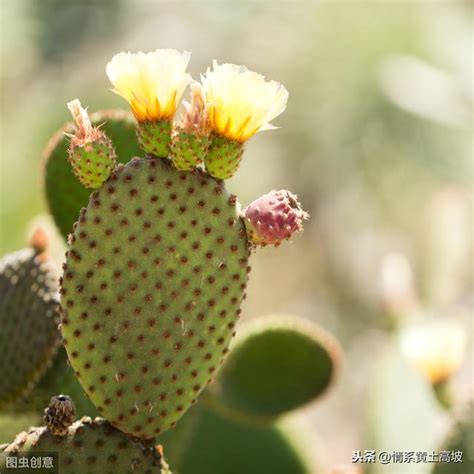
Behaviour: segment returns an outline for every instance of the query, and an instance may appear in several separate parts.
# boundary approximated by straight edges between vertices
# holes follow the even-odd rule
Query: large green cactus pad
[[[89,197],[91,191],[83,186],[74,174],[68,159],[68,149],[69,139],[64,133],[73,133],[73,127],[71,122],[53,136],[45,151],[45,162],[44,183],[46,196],[49,208],[55,222],[63,236],[67,236],[71,231],[73,223],[77,220],[81,208],[87,205]],[[140,155],[141,151],[136,138],[135,123],[131,114],[118,110],[109,110],[92,114],[91,119],[93,125],[98,126],[102,124],[101,128],[112,141],[116,150],[118,162],[125,163],[129,161],[131,157]]]
[[[215,383],[209,387],[209,393],[217,407],[231,415],[270,420],[283,413],[296,408],[317,398],[329,387],[339,366],[340,354],[339,346],[332,336],[314,324],[306,320],[291,316],[274,316],[260,319],[248,325],[232,345],[230,353],[225,365],[220,372]]]
[[[58,454],[59,468],[59,473],[71,474],[160,474],[160,459],[153,454],[153,448],[144,448],[110,425],[107,421],[97,418],[93,421],[85,417],[70,426],[67,435],[61,437],[52,435],[46,427],[31,428],[27,431],[19,434],[14,442],[0,450],[0,471],[4,473],[7,457],[19,456],[23,453],[38,453],[53,452]],[[34,469],[34,472],[47,473],[52,469],[44,468],[42,469]]]
[[[178,171],[165,159],[136,159],[118,169],[104,187],[91,195],[89,205],[82,213],[71,239],[61,290],[62,328],[65,344],[71,363],[82,385],[101,413],[121,430],[139,437],[151,438],[174,425],[208,383],[225,355],[238,318],[247,280],[249,250],[243,222],[238,216],[239,208],[235,198],[227,193],[223,185],[201,171]]]
[[[28,248],[5,256],[0,261],[0,375],[0,405],[7,404],[27,395],[34,387],[39,378],[45,371],[55,355],[59,341],[59,333],[57,329],[57,282],[43,254],[39,254],[36,250]]]
[[[252,426],[232,421],[204,407],[201,402],[184,416],[176,428],[159,437],[157,441],[165,445],[167,457],[175,472],[185,474],[314,474],[318,472],[306,455],[290,438],[284,429],[272,425]]]

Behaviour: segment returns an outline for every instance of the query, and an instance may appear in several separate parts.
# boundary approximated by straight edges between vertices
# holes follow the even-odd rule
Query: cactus
[[[56,461],[59,461],[59,472],[66,472],[70,474],[76,474],[135,473],[151,474],[161,472],[162,456],[154,447],[132,439],[112,427],[106,420],[98,418],[94,420],[84,417],[68,426],[59,437],[57,431],[58,421],[48,417],[48,422],[46,426],[33,428],[19,434],[11,444],[4,446],[0,451],[0,471],[6,469],[8,458],[37,453],[57,453]],[[52,406],[58,403],[58,397],[53,397],[49,409],[52,410]],[[37,472],[51,472],[46,467]]]
[[[61,346],[51,365],[28,396],[20,400],[12,401],[5,410],[1,411],[0,413],[15,413],[16,415],[24,413],[39,413],[45,405],[48,405],[52,393],[64,393],[74,399],[76,410],[78,417],[85,416],[89,416],[94,417],[99,415],[98,411],[92,403],[87,397],[68,362],[66,351]]]
[[[217,181],[200,169],[177,170],[194,152],[193,147],[185,152],[184,143],[174,145],[171,159],[161,157],[162,151],[146,145],[145,151],[154,152],[143,159],[135,158],[125,165],[119,165],[104,184],[91,194],[87,207],[83,209],[71,235],[61,285],[62,334],[71,364],[85,391],[101,413],[115,426],[129,434],[149,440],[174,425],[207,385],[222,362],[240,314],[240,304],[245,294],[250,246],[237,199],[226,191],[224,183]],[[106,68],[115,91],[127,99],[138,122],[138,133],[170,119],[176,109],[175,98],[182,93],[182,83],[188,79],[181,68],[187,57],[173,54],[172,76],[178,83],[166,99],[152,87],[148,89],[142,84],[153,84],[149,75],[155,72],[154,66],[145,64],[149,57],[140,53],[136,56],[128,54],[117,55]],[[181,129],[199,140],[207,134],[207,109],[201,89],[195,86],[195,96],[174,136],[176,140],[182,140]],[[169,51],[150,54],[153,60],[171,56]],[[87,121],[87,113],[81,109],[81,121]]]
[[[59,395],[51,398],[49,406],[44,411],[44,415],[43,420],[47,428],[53,436],[64,436],[68,433],[68,429],[76,419],[76,412],[74,403],[70,397],[66,395]]]
[[[242,424],[224,417],[219,413],[210,409],[200,402],[185,415],[176,428],[158,437],[158,441],[165,446],[168,458],[174,469],[181,474],[240,474],[244,472],[248,474],[316,474],[320,472],[313,464],[305,451],[285,428],[273,425],[256,425]]]
[[[140,124],[137,128],[137,133],[138,141],[142,149],[147,153],[153,154],[158,157],[166,157],[169,155],[171,139],[171,133],[172,125],[170,121],[166,121],[153,121]]]
[[[81,183],[86,187],[95,189],[100,187],[108,178],[116,162],[116,153],[109,138],[102,131],[99,127],[93,127],[89,118],[86,112],[81,106],[80,102],[77,99],[68,103],[68,107],[72,114],[75,124],[75,134],[71,136],[69,151],[69,159],[75,174]]]
[[[34,388],[35,384],[51,363],[56,352],[59,341],[58,325],[56,310],[58,304],[56,280],[45,252],[42,234],[37,232],[34,237],[36,248],[27,248],[5,256],[0,261],[0,328],[0,345],[2,352],[0,363],[1,378],[0,383],[0,405],[5,405],[21,397],[25,397]]]
[[[240,418],[261,421],[271,421],[276,417],[316,399],[328,389],[338,370],[341,356],[339,345],[331,335],[309,321],[292,316],[274,316],[259,319],[246,326],[232,346],[226,363],[219,373],[215,383],[209,387],[210,402],[226,414]]]
[[[303,227],[302,222],[309,217],[307,213],[303,211],[295,195],[288,191],[284,190],[272,191],[256,200],[246,207],[243,211],[248,232],[251,240],[254,244],[263,246],[270,245],[278,246],[285,240],[289,240],[293,234],[300,232]]]
[[[60,232],[65,237],[69,234],[81,208],[87,204],[90,193],[75,177],[72,168],[68,162],[68,151],[71,139],[67,136],[74,133],[74,127],[72,123],[68,123],[60,130],[53,135],[44,152],[44,188],[49,209]],[[116,110],[108,110],[94,113],[90,117],[91,122],[94,127],[99,127],[112,141],[117,154],[117,162],[126,163],[134,156],[140,155],[140,148],[136,140],[135,126],[131,114]]]
[[[224,137],[218,135],[214,135],[211,140],[208,152],[205,159],[206,169],[210,175],[219,179],[228,179],[234,175],[238,168],[244,152],[243,145],[239,142],[230,140]]]
[[[172,138],[170,153],[170,157],[175,167],[180,170],[190,170],[202,163],[208,151],[210,141],[209,136],[209,119],[205,104],[202,89],[198,86],[194,84],[191,91],[192,99],[190,104],[185,103],[186,108],[186,112],[181,124],[177,125]]]
[[[246,284],[248,252],[243,223],[238,219],[235,199],[227,194],[223,186],[199,171],[179,172],[163,159],[136,160],[116,170],[107,184],[92,195],[89,205],[82,213],[71,239],[61,287],[62,329],[70,360],[82,385],[101,412],[117,426],[129,433],[151,438],[175,422],[198,395],[219,365],[234,330]]]

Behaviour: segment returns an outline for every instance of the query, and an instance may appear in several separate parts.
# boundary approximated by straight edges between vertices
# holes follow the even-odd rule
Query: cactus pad
[[[132,440],[122,433],[111,426],[107,421],[97,418],[93,421],[89,418],[84,417],[70,426],[65,436],[55,436],[45,427],[32,428],[18,435],[14,442],[0,450],[0,470],[4,472],[7,457],[18,457],[25,453],[43,453],[50,452],[58,454],[59,468],[58,472],[70,474],[145,474],[160,473],[160,460],[153,447],[144,447],[138,442]],[[52,469],[44,468],[42,469],[34,469],[35,472],[51,472]]]
[[[239,142],[215,135],[212,139],[208,152],[205,159],[205,165],[207,170],[210,175],[218,179],[224,180],[233,176],[239,167],[243,152],[243,144]]]
[[[0,346],[2,350],[0,361],[0,405],[13,401],[31,391],[39,378],[45,371],[55,355],[59,341],[59,333],[57,329],[57,283],[44,255],[30,248],[7,255],[0,260]]]
[[[332,336],[314,324],[301,318],[277,316],[259,319],[245,327],[232,347],[229,356],[216,381],[209,389],[217,408],[228,414],[247,418],[269,420],[283,413],[296,408],[317,398],[329,387],[339,366],[340,354],[339,345]]]
[[[173,469],[181,474],[305,474],[318,472],[304,449],[291,439],[292,435],[289,430],[272,425],[261,426],[238,423],[208,409],[200,402],[185,415],[176,428],[159,437],[158,441],[165,446],[167,457]]]
[[[118,168],[104,187],[92,194],[87,208],[83,211],[72,235],[63,277],[61,304],[64,342],[72,365],[82,385],[100,412],[122,431],[143,438],[151,438],[174,425],[208,383],[225,355],[238,318],[247,280],[249,251],[244,225],[238,215],[238,204],[222,185],[199,170],[189,172],[177,171],[166,159],[134,159],[129,164]]]
[[[78,217],[80,209],[86,205],[91,191],[84,188],[74,175],[68,160],[69,139],[64,133],[74,133],[74,126],[70,123],[56,133],[50,141],[44,153],[45,157],[45,190],[48,206],[56,224],[63,236],[67,236]],[[91,121],[94,126],[102,125],[101,129],[113,142],[117,155],[117,162],[127,163],[131,157],[142,154],[136,138],[135,122],[131,114],[118,110],[110,110],[95,113],[91,115]]]

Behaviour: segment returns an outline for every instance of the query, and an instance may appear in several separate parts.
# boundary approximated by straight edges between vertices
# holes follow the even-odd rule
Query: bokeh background
[[[50,135],[69,119],[65,103],[77,96],[91,110],[127,106],[109,90],[104,64],[117,52],[169,48],[192,51],[190,71],[195,79],[215,60],[244,65],[284,84],[291,94],[286,112],[274,122],[281,129],[258,134],[250,141],[240,170],[227,184],[244,205],[271,189],[288,188],[295,192],[311,216],[303,235],[277,250],[267,248],[255,254],[248,296],[243,309],[244,319],[276,313],[301,315],[317,322],[339,338],[345,354],[339,378],[325,398],[288,419],[320,464],[339,472],[334,466],[351,464],[352,451],[368,449],[429,449],[436,446],[454,417],[473,397],[472,313],[473,309],[473,45],[472,41],[473,11],[472,2],[162,2],[135,0],[74,1],[58,0],[23,1],[0,0],[1,44],[1,109],[0,254],[23,247],[32,220],[48,212],[42,189],[41,155]],[[407,326],[421,325],[421,345],[434,346],[434,365],[450,355],[438,348],[440,336],[432,338],[429,323],[442,321],[457,327],[452,343],[455,372],[449,380],[449,410],[443,409],[427,377],[410,367],[410,358],[400,350]],[[429,466],[377,466],[374,472],[428,472]]]

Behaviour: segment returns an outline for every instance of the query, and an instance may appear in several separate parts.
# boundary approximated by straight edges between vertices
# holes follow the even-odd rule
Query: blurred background
[[[49,137],[69,119],[65,103],[77,96],[90,111],[127,105],[110,92],[104,64],[117,52],[171,48],[193,51],[189,70],[195,79],[215,60],[244,65],[286,85],[290,95],[287,111],[274,122],[281,129],[258,134],[249,141],[240,171],[227,184],[244,205],[271,189],[289,188],[296,193],[311,216],[303,235],[278,249],[262,249],[253,258],[253,270],[243,314],[246,319],[273,313],[293,314],[312,319],[335,334],[344,349],[344,360],[340,376],[324,400],[303,410],[288,420],[321,463],[338,473],[350,466],[353,450],[386,449],[429,450],[436,447],[453,418],[473,397],[472,313],[473,309],[473,45],[472,41],[473,5],[469,2],[161,2],[134,0],[74,1],[59,0],[25,1],[1,0],[1,109],[0,254],[23,247],[31,220],[48,212],[42,190],[41,155]],[[422,472],[427,466],[394,466],[379,472]],[[447,373],[435,374],[441,365]]]

